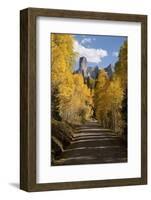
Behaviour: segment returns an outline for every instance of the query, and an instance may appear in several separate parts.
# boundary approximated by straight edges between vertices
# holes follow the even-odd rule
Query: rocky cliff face
[[[94,87],[94,83],[93,84],[93,86],[90,86],[90,82],[94,82],[96,80],[98,76],[99,71],[99,67],[97,66],[92,67],[88,67],[87,61],[86,57],[80,57],[79,62],[79,69],[75,72],[77,73],[81,73],[83,75],[84,81],[90,88],[93,87]],[[107,67],[103,69],[107,72],[107,73],[109,77],[110,79],[113,73],[113,68],[111,64]]]
[[[110,79],[112,77],[113,71],[113,67],[110,63],[110,65],[104,69],[107,73]]]
[[[98,66],[92,67],[88,67],[87,61],[86,57],[80,57],[79,62],[79,68],[78,72],[82,73],[84,77],[85,78],[89,77],[95,79],[97,78],[98,73],[99,69]]]

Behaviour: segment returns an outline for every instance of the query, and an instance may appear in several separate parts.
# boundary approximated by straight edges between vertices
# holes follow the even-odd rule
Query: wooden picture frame
[[[136,185],[147,184],[147,16],[145,15],[124,14],[112,13],[95,12],[63,10],[46,9],[36,8],[28,8],[20,11],[20,17],[20,189],[31,192],[36,191],[59,190],[71,189],[92,188],[106,187],[113,186],[117,186]],[[58,17],[63,18],[96,20],[113,21],[140,22],[141,24],[141,93],[141,177],[120,179],[100,180],[79,181],[75,182],[42,183],[36,183],[36,18],[40,16],[49,17]]]

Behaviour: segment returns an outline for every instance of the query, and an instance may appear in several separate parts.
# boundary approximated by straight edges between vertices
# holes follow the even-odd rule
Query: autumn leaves
[[[87,120],[92,116],[92,98],[90,90],[84,83],[83,78],[81,74],[73,74],[72,66],[75,59],[76,55],[73,51],[73,36],[64,34],[52,34],[51,43],[52,41],[52,52],[51,56],[52,62],[51,70],[52,78],[51,76],[52,84],[52,91],[51,95],[52,99],[52,117],[56,120],[60,120],[65,121],[71,123],[82,123]]]
[[[109,128],[113,130],[117,133],[121,135],[126,134],[127,126],[127,41],[125,41],[119,52],[119,59],[117,63],[116,62],[114,71],[115,70],[110,80],[106,72],[102,69],[100,70],[98,78],[96,82],[96,86],[94,90],[94,94],[93,98],[94,102],[95,117],[101,124],[104,128]]]
[[[110,79],[107,73],[103,69],[99,70],[99,74],[96,80],[94,88],[90,90],[84,82],[82,74],[78,73],[73,73],[73,65],[77,54],[73,51],[73,47],[74,39],[72,35],[66,34],[52,34],[51,39],[51,97],[52,115],[53,119],[67,122],[71,124],[82,123],[93,118],[97,119],[103,127],[112,129],[119,134],[123,134],[124,129],[127,125],[127,62],[127,42],[125,41],[124,45],[120,48],[119,59],[115,66],[115,71]]]
[[[121,113],[122,104],[124,97],[124,92],[121,86],[120,79],[117,77],[112,78],[112,80],[109,80],[109,79],[106,72],[103,70],[101,70],[98,78],[94,94],[94,99],[95,115],[97,119],[101,124],[104,128],[109,128],[115,131],[116,132],[121,133],[123,129],[124,124],[123,123]]]

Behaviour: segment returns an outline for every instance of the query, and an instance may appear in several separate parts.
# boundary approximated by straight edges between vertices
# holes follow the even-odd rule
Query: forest
[[[118,59],[119,60],[115,63],[113,77],[109,77],[107,73],[103,68],[99,68],[98,76],[95,81],[95,87],[91,88],[86,84],[84,82],[82,74],[78,73],[74,73],[74,64],[77,57],[78,53],[73,51],[74,36],[67,34],[57,34],[53,33],[55,34],[51,34],[51,112],[52,140],[52,159],[59,154],[57,153],[61,151],[66,147],[63,147],[69,143],[72,136],[76,125],[84,124],[84,123],[93,121],[97,121],[101,127],[113,130],[116,134],[121,136],[126,142],[127,138],[127,42],[126,40],[120,48]]]

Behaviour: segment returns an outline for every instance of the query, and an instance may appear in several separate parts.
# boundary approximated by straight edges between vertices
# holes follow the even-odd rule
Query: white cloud
[[[84,56],[86,57],[88,62],[98,63],[101,62],[101,59],[106,56],[108,55],[107,51],[100,48],[100,49],[91,48],[87,48],[85,47],[77,41],[75,41],[74,44],[74,51],[78,53],[79,55],[79,57]]]
[[[91,38],[85,38],[81,40],[81,44],[86,44],[91,43],[92,39],[91,41]]]
[[[89,38],[91,37],[83,37],[85,38],[81,40],[81,44],[84,44],[82,45],[86,44],[90,44],[91,42],[96,40],[96,38],[94,37]]]
[[[112,56],[117,57],[118,57],[119,53],[118,52],[114,52],[113,51]]]

